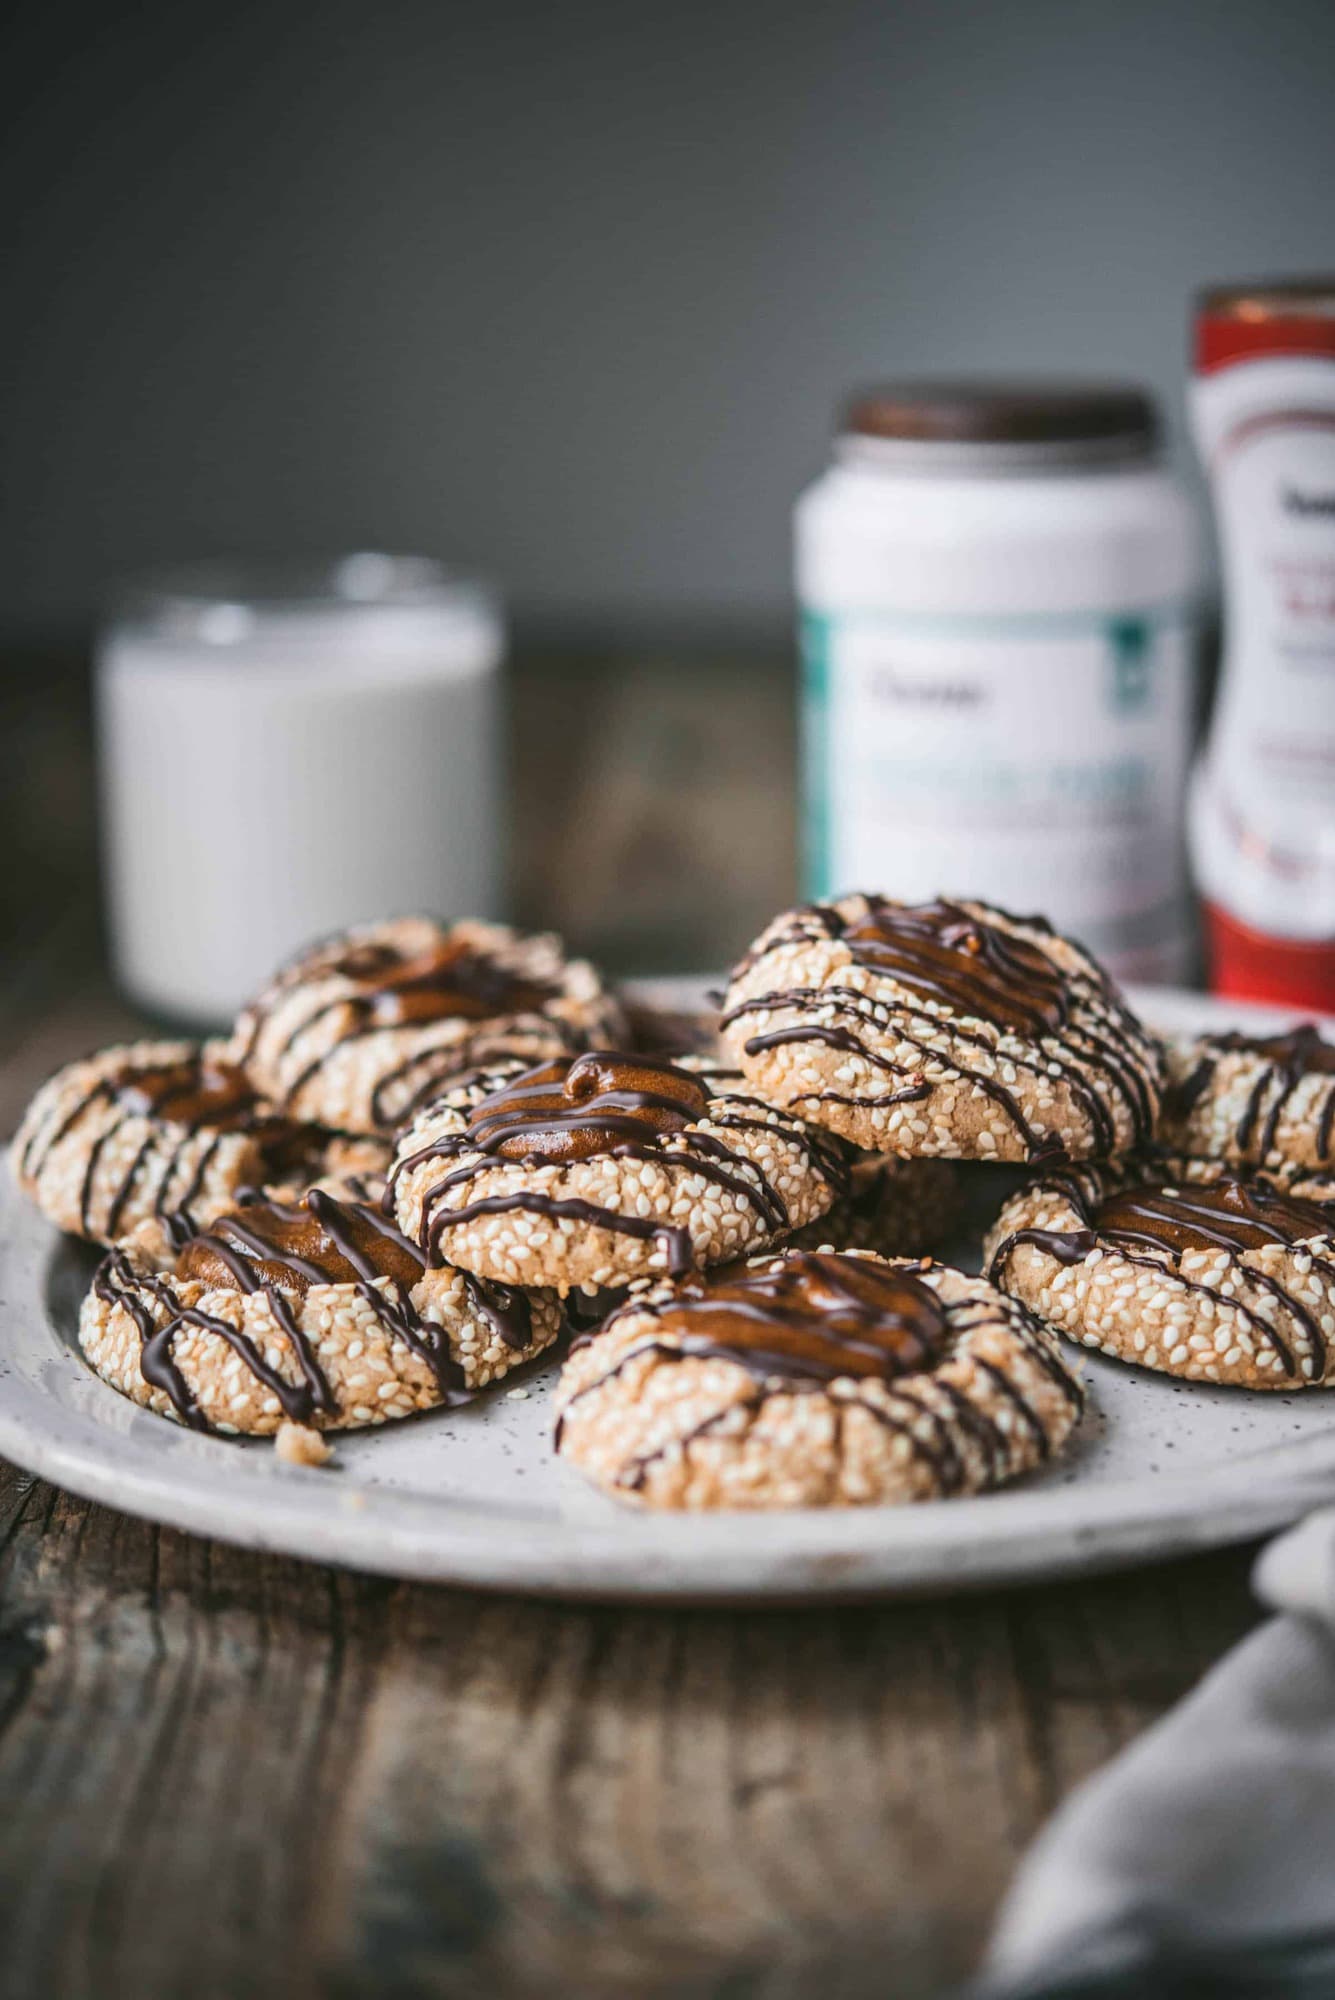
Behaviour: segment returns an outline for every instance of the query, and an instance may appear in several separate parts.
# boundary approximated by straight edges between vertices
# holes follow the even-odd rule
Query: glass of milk
[[[395,913],[499,916],[501,849],[499,670],[505,640],[499,610],[487,592],[426,559],[359,553],[309,569],[205,565],[145,580],[123,591],[99,643],[96,676],[104,867],[115,969],[129,995],[152,1010],[202,1023],[225,1022],[285,957],[316,935]]]

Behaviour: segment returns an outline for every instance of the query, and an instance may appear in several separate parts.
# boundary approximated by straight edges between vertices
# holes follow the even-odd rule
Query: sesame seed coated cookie
[[[980,1491],[1031,1470],[1058,1450],[1081,1415],[1082,1392],[1053,1340],[1025,1309],[986,1282],[928,1260],[886,1260],[870,1255],[788,1251],[634,1297],[597,1332],[573,1346],[558,1387],[557,1450],[611,1494],[657,1508],[764,1508],[909,1502]]]
[[[1335,1166],[1335,1044],[1324,1039],[1313,1023],[1278,1036],[1256,1038],[1234,1033],[1171,1040],[1167,1046],[1167,1083],[1160,1126],[1162,1141],[1180,1152],[1244,1166],[1311,1171]]]
[[[144,1042],[115,1047],[64,1066],[36,1092],[10,1150],[12,1171],[21,1189],[62,1229],[104,1244],[121,1239],[152,1217],[181,1216],[186,1227],[205,1220],[230,1203],[239,1189],[286,1177],[312,1179],[327,1171],[384,1170],[382,1145],[293,1124],[259,1099],[248,1078],[228,1060],[224,1043]]]
[[[1220,1163],[1154,1155],[1109,1166],[1054,1169],[1012,1197],[1004,1206],[985,1247],[994,1280],[1073,1341],[1184,1379],[1278,1390],[1327,1386],[1335,1377],[1335,1211],[1265,1176],[1244,1178]]]
[[[561,1308],[552,1293],[519,1293],[447,1267],[427,1271],[416,1249],[377,1208],[312,1189],[296,1204],[259,1198],[215,1219],[208,1231],[180,1240],[163,1256],[153,1223],[102,1263],[80,1316],[80,1344],[97,1373],[132,1400],[194,1428],[268,1436],[287,1422],[321,1430],[376,1425],[439,1405],[457,1403],[549,1346],[561,1328]]]
[[[948,1161],[903,1159],[853,1152],[848,1189],[825,1214],[790,1237],[789,1248],[869,1250],[886,1257],[916,1256],[933,1249],[951,1229],[960,1207],[957,1174]]]
[[[661,1057],[598,1051],[529,1068],[514,1062],[482,1070],[428,1107],[400,1138],[390,1187],[399,1223],[432,1262],[442,1258],[504,1283],[594,1289],[723,1261],[768,1245],[828,1209],[847,1184],[846,1153],[833,1141],[749,1091],[738,1074],[696,1057],[674,1064]]]
[[[351,1131],[390,1134],[454,1076],[480,1063],[514,1053],[530,1061],[587,1047],[620,1031],[620,1007],[585,961],[567,961],[553,935],[524,935],[503,926],[468,920],[446,927],[428,918],[406,918],[352,930],[315,947],[288,965],[239,1018],[234,1039],[236,1058],[263,1092],[290,1114]]]
[[[1094,959],[1039,918],[1018,918],[974,900],[908,905],[856,894],[831,904],[801,907],[775,920],[733,972],[721,1024],[724,1047],[762,1094],[872,1151],[904,1155],[1026,1161],[1058,1149],[1079,1159],[1118,1153],[1150,1139],[1159,1105],[1161,1052]]]

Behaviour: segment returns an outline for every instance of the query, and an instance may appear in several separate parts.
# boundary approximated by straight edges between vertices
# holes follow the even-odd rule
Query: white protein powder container
[[[1176,481],[1156,459],[1157,419],[1150,398],[1132,387],[921,383],[883,389],[855,400],[846,415],[832,467],[799,499],[796,518],[797,591],[802,615],[805,893],[820,899],[861,888],[915,901],[946,893],[978,896],[1020,913],[1038,912],[1085,943],[1120,977],[1171,982],[1186,975],[1192,951],[1182,821],[1192,710],[1199,548],[1194,514]]]

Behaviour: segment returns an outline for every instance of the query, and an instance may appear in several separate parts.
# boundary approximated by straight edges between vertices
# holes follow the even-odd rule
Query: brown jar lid
[[[962,380],[907,382],[874,388],[857,395],[845,410],[842,428],[845,436],[926,445],[1056,448],[1062,457],[1106,457],[1110,452],[1145,455],[1159,436],[1157,415],[1151,396],[1133,385],[1072,382]]]

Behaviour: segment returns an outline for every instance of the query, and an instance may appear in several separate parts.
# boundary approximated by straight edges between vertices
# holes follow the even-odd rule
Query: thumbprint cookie
[[[112,1252],[100,1268],[81,1312],[79,1338],[89,1362],[110,1385],[140,1404],[202,1431],[270,1435],[287,1423],[317,1430],[367,1427],[464,1400],[552,1344],[561,1327],[560,1305],[552,1293],[521,1293],[449,1267],[427,1270],[419,1253],[376,1205],[341,1199],[317,1187],[291,1203],[263,1197],[243,1203],[163,1252],[153,1225]]]
[[[390,1191],[399,1224],[432,1263],[442,1259],[504,1283],[594,1290],[728,1260],[777,1241],[829,1209],[848,1184],[845,1148],[751,1092],[739,1075],[704,1060],[597,1051],[528,1068],[514,1062],[481,1071],[441,1097],[400,1136]]]
[[[619,1032],[621,1010],[587,962],[566,960],[556,939],[471,920],[445,926],[425,918],[408,918],[361,928],[325,942],[293,961],[239,1018],[235,1035],[236,1058],[260,1090],[291,1115],[351,1131],[390,1134],[460,1071],[511,1054],[533,1061],[586,1048]]]
[[[1154,1155],[1109,1166],[1053,1169],[1007,1201],[986,1245],[993,1280],[1070,1339],[1127,1361],[1190,1380],[1276,1390],[1326,1386],[1335,1374],[1335,1208],[1262,1175],[1246,1178],[1221,1163]]]
[[[1150,1138],[1159,1107],[1162,1051],[1091,956],[1037,918],[1018,918],[974,900],[903,904],[878,896],[853,895],[831,904],[802,907],[775,920],[732,975],[721,1023],[725,1049],[764,1096],[870,1150],[892,1154],[1025,1162],[1058,1151],[1083,1159],[1119,1153]]]
[[[384,1170],[384,1146],[294,1124],[265,1103],[220,1043],[138,1042],[70,1063],[48,1079],[33,1098],[11,1148],[11,1165],[19,1186],[59,1228],[107,1245],[129,1235],[148,1220],[172,1218],[174,1228],[187,1230],[229,1204],[240,1189],[276,1180],[312,1180],[327,1172]]]
[[[978,1492],[1029,1471],[1057,1453],[1082,1413],[1082,1390],[1051,1337],[1026,1309],[985,1281],[934,1262],[792,1250],[635,1295],[594,1334],[574,1343],[558,1386],[558,1451],[612,1495],[658,1508],[766,1508],[908,1502]]]
[[[1167,1047],[1167,1082],[1160,1128],[1162,1141],[1176,1150],[1238,1166],[1310,1172],[1335,1167],[1335,1042],[1328,1041],[1309,1023],[1282,1035],[1256,1038],[1234,1033],[1172,1040]]]

